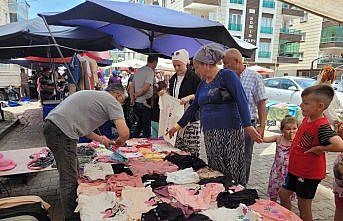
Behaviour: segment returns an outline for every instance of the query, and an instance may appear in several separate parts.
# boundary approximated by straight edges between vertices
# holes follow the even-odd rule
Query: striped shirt
[[[247,97],[248,101],[249,108],[252,119],[257,119],[258,117],[257,107],[257,103],[263,100],[266,100],[267,98],[264,84],[263,79],[260,74],[248,68],[245,68],[240,77],[241,82]]]

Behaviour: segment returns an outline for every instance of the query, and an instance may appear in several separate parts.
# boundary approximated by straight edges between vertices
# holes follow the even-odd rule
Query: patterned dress
[[[280,188],[281,188],[285,181],[285,178],[287,174],[288,167],[290,154],[291,142],[287,140],[281,135],[277,138],[276,145],[276,150],[274,162],[272,166],[269,179],[268,192],[269,197],[273,199],[277,199],[278,197],[278,192]],[[295,198],[295,194],[293,192],[292,199],[294,199]]]

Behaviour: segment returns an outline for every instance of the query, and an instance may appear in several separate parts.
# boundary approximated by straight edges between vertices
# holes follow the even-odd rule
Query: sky
[[[27,0],[30,6],[29,13],[29,19],[37,17],[37,13],[46,12],[59,12],[67,10],[85,1],[86,0]],[[118,0],[121,1],[128,1],[126,0]]]

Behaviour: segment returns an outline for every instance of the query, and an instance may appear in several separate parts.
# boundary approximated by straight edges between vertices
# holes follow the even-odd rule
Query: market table
[[[16,163],[16,167],[10,170],[4,171],[0,171],[0,177],[7,177],[17,175],[24,175],[46,171],[54,170],[57,169],[51,166],[51,165],[43,169],[37,170],[32,170],[27,168],[27,164],[32,160],[28,157],[34,153],[41,151],[43,147],[39,147],[37,148],[19,149],[15,150],[1,151],[0,153],[3,155],[4,159],[8,159],[12,160]],[[2,187],[3,188],[4,188],[8,194],[9,195],[10,195],[4,183],[0,181],[0,191]],[[23,177],[23,182],[27,181],[26,180],[26,176]],[[7,183],[10,189],[11,189],[10,184],[7,179]]]

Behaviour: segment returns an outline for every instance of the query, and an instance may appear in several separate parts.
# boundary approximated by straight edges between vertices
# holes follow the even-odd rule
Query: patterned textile
[[[268,189],[268,193],[269,197],[273,199],[277,199],[278,197],[278,192],[279,190],[285,182],[285,177],[287,174],[289,159],[290,154],[291,142],[286,140],[281,136],[277,139],[276,146],[276,150],[274,162],[271,169],[270,173]],[[295,193],[292,194],[292,198],[294,201],[295,197]]]
[[[256,72],[246,67],[240,77],[241,82],[247,97],[250,113],[252,119],[256,119],[258,118],[257,111],[257,102],[268,99],[267,98],[264,83],[262,77]]]
[[[204,138],[209,167],[219,171],[225,175],[231,176],[232,178],[240,184],[245,185],[245,175],[246,167],[245,169],[244,150],[244,132],[242,128],[240,129],[217,129],[206,131],[204,133]]]
[[[183,130],[179,132],[177,137],[175,147],[181,150],[189,152],[190,154],[194,156],[199,157],[200,143],[200,121],[195,121],[197,122],[192,122],[187,125]]]

